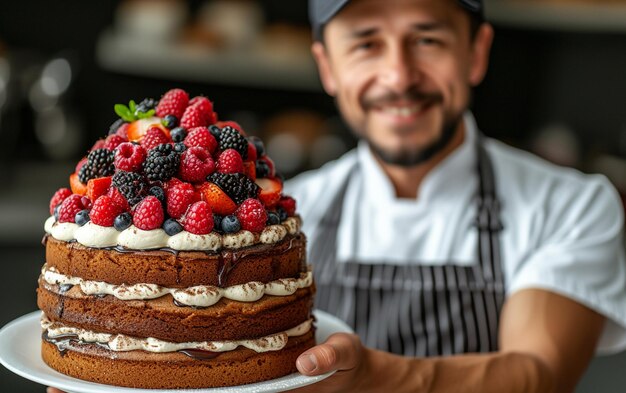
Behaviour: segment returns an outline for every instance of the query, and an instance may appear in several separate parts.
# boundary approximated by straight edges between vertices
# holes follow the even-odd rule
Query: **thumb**
[[[302,374],[311,376],[323,374],[335,370],[350,370],[357,367],[362,357],[363,347],[358,336],[353,334],[341,333],[336,333],[329,337],[326,342],[309,349],[299,356],[296,362],[296,366]]]

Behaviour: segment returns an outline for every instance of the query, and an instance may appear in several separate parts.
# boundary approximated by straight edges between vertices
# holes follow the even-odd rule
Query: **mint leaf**
[[[132,122],[132,121],[136,120],[136,118],[133,113],[132,113],[128,107],[122,104],[116,104],[114,107],[115,113],[119,116],[124,120],[128,122]]]
[[[132,114],[136,113],[136,102],[135,104],[134,100],[130,100],[129,104],[129,108]]]
[[[140,119],[148,118],[154,116],[156,112],[155,109],[151,109],[147,112],[139,112],[137,113],[137,117]]]

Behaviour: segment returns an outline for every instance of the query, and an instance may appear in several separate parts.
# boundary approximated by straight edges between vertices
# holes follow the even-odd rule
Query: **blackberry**
[[[259,186],[242,173],[230,174],[226,174],[215,172],[208,177],[208,180],[214,183],[219,187],[238,205],[248,198],[257,198],[259,191]]]
[[[116,133],[119,128],[120,127],[125,123],[127,122],[122,119],[121,117],[114,122],[110,126],[108,134],[111,135]]]
[[[156,107],[158,102],[154,99],[150,98],[146,98],[140,102],[136,107],[136,109],[135,114],[140,113],[145,113]]]
[[[141,201],[147,193],[149,187],[144,177],[140,174],[133,172],[118,171],[112,178],[112,186],[118,189],[122,195],[126,198],[130,205],[134,205]]]
[[[256,177],[259,178],[263,178],[268,177],[270,173],[270,169],[269,166],[266,161],[262,160],[257,160],[255,165],[256,171]]]
[[[87,161],[80,170],[78,176],[80,181],[85,185],[90,179],[109,176],[113,174],[115,169],[113,164],[114,158],[114,151],[103,148],[101,149],[97,149],[90,152],[87,157]]]
[[[220,150],[224,151],[224,150],[232,148],[239,152],[245,162],[247,158],[248,142],[246,138],[242,135],[234,128],[229,126],[225,126],[225,127],[221,129],[219,144]]]
[[[162,144],[150,150],[146,159],[143,165],[144,172],[149,180],[154,181],[167,181],[177,173],[180,160],[180,156],[170,144]]]

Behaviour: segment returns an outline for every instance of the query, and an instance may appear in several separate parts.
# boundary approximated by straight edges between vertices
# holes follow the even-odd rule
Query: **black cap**
[[[350,0],[309,0],[309,17],[313,30],[314,40],[321,40],[323,26],[331,20]],[[462,7],[472,14],[476,15],[482,20],[484,17],[483,4],[483,0],[457,0],[460,6]]]

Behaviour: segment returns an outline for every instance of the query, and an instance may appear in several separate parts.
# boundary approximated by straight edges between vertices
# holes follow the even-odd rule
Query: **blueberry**
[[[185,143],[175,143],[174,146],[174,151],[180,154],[181,154],[188,148],[183,144]]]
[[[123,119],[119,118],[113,123],[111,125],[109,129],[109,135],[115,134],[119,128],[120,127],[125,123],[126,123]]]
[[[53,215],[54,215],[56,221],[58,221],[59,217],[59,211],[61,204],[60,204],[55,207]]]
[[[161,187],[157,186],[152,186],[149,191],[149,195],[155,196],[161,203],[163,205],[165,205],[165,195],[164,191]]]
[[[212,134],[218,143],[220,142],[221,131],[219,127],[214,125],[209,126],[209,128],[210,134]]]
[[[257,157],[261,157],[265,154],[265,150],[264,145],[261,139],[255,136],[250,136],[249,138],[248,136],[248,141],[252,143],[254,145],[257,152]]]
[[[151,98],[146,98],[140,102],[136,107],[135,115],[136,114],[141,113],[145,113],[156,107],[157,103],[157,101]]]
[[[264,178],[268,176],[270,172],[270,169],[268,163],[263,160],[257,160],[256,163],[256,174],[257,178]]]
[[[176,116],[172,115],[166,115],[162,120],[162,124],[169,129],[171,129],[177,126],[178,122],[178,118]]]
[[[275,225],[280,224],[280,215],[275,212],[269,212],[268,214],[267,225]]]
[[[185,128],[181,127],[175,127],[170,133],[172,140],[176,143],[178,143],[183,141],[187,135],[187,131]]]
[[[86,223],[90,221],[89,210],[85,209],[78,212],[75,216],[75,223],[81,226],[85,225]]]
[[[114,222],[114,228],[119,231],[122,231],[128,228],[132,223],[132,217],[130,213],[126,212],[115,217]]]
[[[221,224],[222,230],[226,233],[233,233],[238,232],[241,228],[240,222],[239,221],[236,216],[232,215],[228,215],[230,216],[225,216],[222,220]]]
[[[222,229],[221,225],[223,218],[222,216],[215,213],[213,213],[214,228],[214,232],[215,231],[219,233],[223,232]]]
[[[179,233],[183,230],[183,228],[180,223],[179,223],[175,220],[171,218],[170,218],[164,221],[163,228],[165,231],[169,236],[173,236]]]
[[[278,207],[277,210],[277,212],[279,216],[280,222],[281,222],[285,221],[288,217],[288,215],[286,211],[281,207]]]

